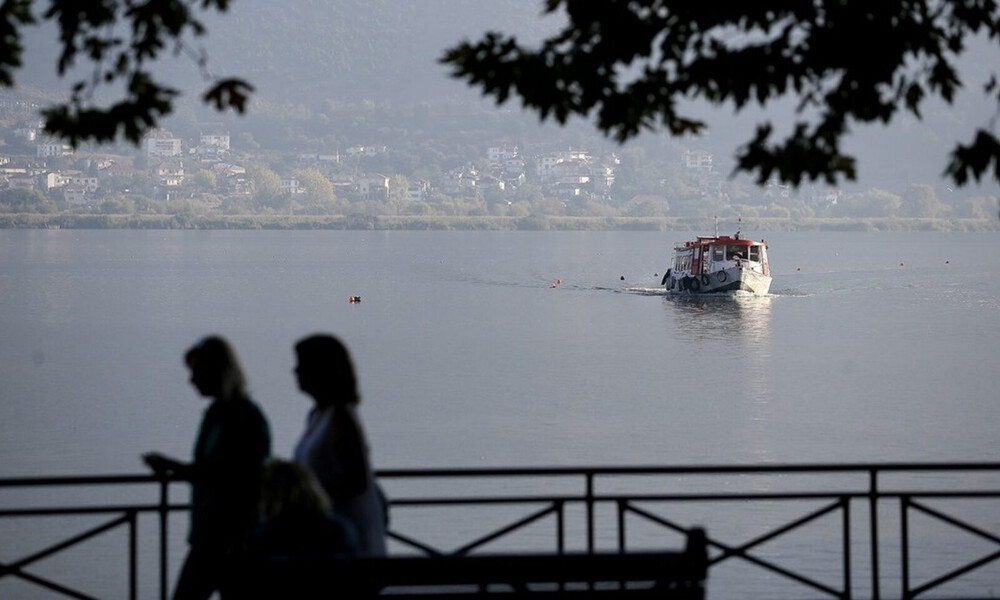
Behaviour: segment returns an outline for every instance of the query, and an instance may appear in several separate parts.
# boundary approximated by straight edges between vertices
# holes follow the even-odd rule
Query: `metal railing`
[[[531,551],[548,544],[552,552],[608,550],[627,552],[638,543],[665,545],[649,528],[682,534],[699,525],[707,529],[710,554],[709,591],[719,566],[739,562],[828,598],[921,598],[1000,560],[1000,527],[996,501],[1000,499],[1000,463],[902,463],[898,464],[600,467],[445,469],[386,469],[377,473],[390,498],[392,552],[465,555],[510,540],[518,533],[551,519],[552,536],[533,534]],[[104,516],[103,522],[13,560],[8,558],[0,528],[0,597],[6,578],[16,578],[72,598],[90,599],[94,596],[32,571],[37,562],[116,528],[126,528],[127,540],[123,555],[129,598],[139,598],[138,558],[140,542],[155,546],[159,598],[167,598],[172,554],[183,550],[170,547],[170,514],[188,510],[187,504],[171,502],[171,489],[184,483],[147,476],[98,476],[90,477],[41,477],[0,479],[0,525],[18,518]],[[914,542],[915,517],[973,536],[995,548],[990,553],[918,579],[913,570],[916,551],[929,552]],[[836,542],[841,565],[835,583],[825,581],[794,563],[819,550],[804,548],[777,558],[761,551],[765,544],[819,524],[819,540]],[[140,488],[154,500],[136,503],[36,503],[17,505],[16,489],[38,492],[58,488],[116,489],[123,486]],[[740,522],[739,533],[748,536],[745,516],[761,505],[769,508],[769,518],[753,526],[767,528],[735,543],[729,540],[732,522]],[[975,523],[954,506],[969,501],[992,503],[976,513],[985,516],[986,525]],[[154,520],[152,540],[139,540],[139,518]],[[886,561],[898,559],[898,570],[889,577],[883,572]],[[487,521],[494,521],[488,530],[470,538],[471,530]],[[435,509],[449,516],[426,516]]]

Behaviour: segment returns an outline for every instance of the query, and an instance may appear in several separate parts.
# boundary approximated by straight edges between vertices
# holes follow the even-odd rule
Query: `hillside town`
[[[720,164],[716,154],[698,145],[677,146],[671,153],[652,157],[630,148],[596,144],[597,150],[561,143],[519,145],[488,129],[474,136],[475,144],[423,139],[415,143],[397,129],[380,138],[400,140],[398,144],[370,143],[356,138],[379,138],[377,125],[366,127],[326,150],[298,151],[293,146],[259,143],[248,128],[235,133],[223,122],[188,123],[184,135],[165,128],[151,130],[138,145],[82,146],[77,148],[45,134],[37,103],[11,95],[0,96],[0,213],[76,216],[122,215],[146,219],[181,216],[172,226],[185,226],[183,219],[214,217],[298,218],[342,216],[364,219],[386,217],[490,217],[697,218],[751,218],[801,222],[805,219],[951,219],[994,220],[996,196],[941,196],[932,184],[912,183],[897,191],[875,188],[847,191],[814,185],[795,188],[772,180],[763,186],[731,178],[732,164]],[[324,145],[308,139],[304,147],[319,148]]]
[[[463,165],[426,178],[365,170],[366,159],[376,158],[392,151],[384,145],[358,145],[325,153],[300,153],[287,161],[283,172],[261,164],[261,159],[234,151],[229,131],[218,125],[206,125],[196,139],[184,139],[162,128],[145,135],[139,147],[129,154],[75,149],[65,142],[46,137],[42,132],[43,123],[35,118],[8,131],[0,130],[5,139],[14,140],[0,156],[0,190],[22,190],[41,207],[50,206],[63,210],[112,212],[123,209],[162,212],[173,201],[197,202],[204,210],[229,212],[298,211],[314,214],[350,210],[349,206],[370,210],[373,204],[390,205],[401,213],[458,199],[477,202],[491,215],[513,205],[513,192],[530,181],[542,197],[564,202],[609,199],[619,160],[613,153],[599,157],[585,150],[570,149],[531,156],[524,156],[516,145],[499,143]]]

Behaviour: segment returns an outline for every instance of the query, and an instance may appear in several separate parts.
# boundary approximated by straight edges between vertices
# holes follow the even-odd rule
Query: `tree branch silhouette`
[[[662,126],[672,135],[694,134],[705,130],[704,121],[681,114],[680,101],[703,100],[716,105],[731,103],[739,112],[752,103],[765,106],[791,94],[799,99],[793,131],[783,139],[775,139],[771,122],[760,123],[755,136],[737,151],[737,170],[754,174],[759,184],[773,177],[798,186],[804,179],[835,183],[856,178],[856,158],[841,152],[841,141],[853,124],[888,123],[902,111],[921,117],[921,106],[932,96],[951,103],[962,84],[955,64],[971,36],[985,36],[993,49],[1000,48],[1000,8],[995,0],[880,0],[876,2],[848,2],[841,0],[766,0],[738,3],[692,2],[677,0],[546,0],[546,13],[566,12],[566,26],[534,48],[522,45],[515,37],[492,31],[448,49],[440,60],[458,77],[502,104],[518,96],[524,107],[564,124],[571,115],[593,117],[599,130],[621,142]],[[995,120],[977,129],[973,142],[955,147],[944,173],[959,185],[986,177],[1000,181],[1000,147]],[[983,90],[1000,102],[995,73]]]

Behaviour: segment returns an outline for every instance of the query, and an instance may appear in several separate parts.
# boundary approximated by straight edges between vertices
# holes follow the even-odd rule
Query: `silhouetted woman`
[[[262,412],[247,394],[245,377],[236,355],[230,345],[220,337],[211,336],[189,349],[184,358],[191,375],[189,379],[199,394],[212,400],[204,413],[193,452],[193,461],[188,464],[153,452],[142,458],[157,474],[178,476],[191,482],[191,519],[188,540],[190,547],[173,595],[174,600],[208,599],[215,590],[224,598],[240,598],[243,594],[239,585],[244,579],[239,571],[251,535],[256,524],[263,465],[270,452],[270,436],[268,424]]]
[[[384,556],[386,552],[385,541],[386,513],[383,499],[376,486],[369,460],[366,440],[356,412],[356,407],[360,400],[355,373],[348,351],[339,340],[329,335],[313,335],[298,342],[295,347],[297,360],[296,373],[300,389],[314,399],[314,406],[308,416],[306,429],[295,449],[295,461],[306,466],[314,473],[333,503],[333,511],[354,524],[359,536],[359,555]]]

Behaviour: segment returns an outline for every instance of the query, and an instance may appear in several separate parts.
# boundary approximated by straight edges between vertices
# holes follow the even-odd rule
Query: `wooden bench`
[[[674,600],[704,600],[708,562],[705,535],[701,529],[689,532],[687,546],[681,551],[577,554],[508,554],[453,556],[417,556],[374,558],[341,558],[322,561],[278,560],[270,562],[268,578],[273,597],[290,593],[287,597],[348,598],[376,595],[397,600],[429,600],[435,598],[450,600],[496,600],[595,598],[658,598]]]

